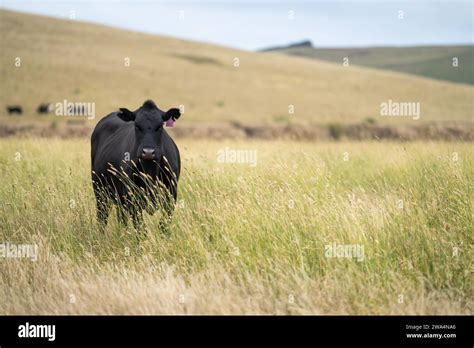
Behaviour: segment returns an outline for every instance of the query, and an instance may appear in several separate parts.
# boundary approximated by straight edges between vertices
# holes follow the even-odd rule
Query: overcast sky
[[[398,1],[336,1],[332,0],[320,1],[279,1],[273,0],[247,1],[243,0],[231,1],[162,1],[156,0],[122,1],[117,0],[81,1],[50,0],[42,1],[14,1],[0,0],[1,7],[20,11],[67,18],[73,13],[78,20],[100,23],[122,28],[214,43],[227,46],[251,50],[309,39],[317,47],[345,47],[411,45],[473,44],[473,33],[474,1],[445,0],[441,1],[418,0]]]

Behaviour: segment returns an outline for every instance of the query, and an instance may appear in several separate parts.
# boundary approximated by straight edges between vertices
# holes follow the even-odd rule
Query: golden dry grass
[[[254,142],[180,141],[183,165],[178,201],[169,236],[161,234],[158,227],[159,214],[145,216],[145,229],[140,240],[132,227],[119,226],[113,216],[104,233],[97,230],[89,169],[89,146],[86,140],[33,139],[17,141],[0,139],[0,242],[33,243],[39,247],[38,260],[0,258],[0,313],[5,314],[159,314],[196,313],[335,314],[472,314],[473,191],[474,157],[472,145],[463,143],[354,143]],[[257,166],[217,162],[217,151],[224,148],[257,150]],[[364,245],[364,259],[360,262],[353,258],[333,258],[325,256],[325,246],[332,243]]]

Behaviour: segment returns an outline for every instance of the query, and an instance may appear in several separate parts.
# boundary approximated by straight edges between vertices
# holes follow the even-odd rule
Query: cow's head
[[[146,161],[158,160],[163,156],[162,144],[163,124],[170,119],[177,120],[180,116],[180,111],[176,108],[172,108],[165,112],[159,109],[153,101],[147,100],[139,109],[133,112],[125,108],[120,108],[118,115],[121,119],[127,122],[134,122],[135,126],[135,133],[137,148],[137,157]]]

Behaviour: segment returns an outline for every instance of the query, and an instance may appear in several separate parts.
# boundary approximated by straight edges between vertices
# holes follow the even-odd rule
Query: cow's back
[[[126,152],[130,152],[133,148],[134,140],[133,124],[123,121],[117,115],[117,111],[108,115],[98,122],[91,136],[91,162],[92,170],[98,174],[105,174],[110,165],[119,168]]]
[[[98,151],[103,140],[107,138],[114,133],[117,129],[121,127],[125,122],[120,119],[117,115],[117,112],[114,112],[104,117],[97,123],[91,136],[91,148],[92,162],[92,166],[94,166],[94,159],[97,152]]]

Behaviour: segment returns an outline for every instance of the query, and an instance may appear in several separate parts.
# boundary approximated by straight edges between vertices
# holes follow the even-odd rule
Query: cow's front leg
[[[110,207],[110,202],[108,202],[108,200],[103,197],[99,196],[100,197],[96,197],[97,219],[99,226],[100,230],[104,230],[107,223]]]
[[[96,200],[96,216],[97,222],[101,231],[103,231],[106,227],[109,214],[109,211],[111,203],[107,194],[107,192],[102,185],[102,182],[93,179],[93,189]]]
[[[159,223],[160,229],[164,234],[169,235],[170,233],[169,225],[170,225],[175,206],[177,196],[176,193],[176,189],[170,188],[168,192],[165,192],[161,201],[162,211],[162,215]]]
[[[129,208],[128,204],[127,197],[126,195],[118,195],[116,196],[117,204],[117,220],[119,224],[119,225],[126,226],[128,225],[129,212]]]
[[[130,212],[131,214],[134,228],[138,231],[140,231],[140,228],[143,222],[142,210],[141,209],[136,207],[132,207]]]
[[[128,224],[128,214],[126,210],[123,206],[119,205],[117,205],[117,218],[118,222],[120,225],[127,226]]]

